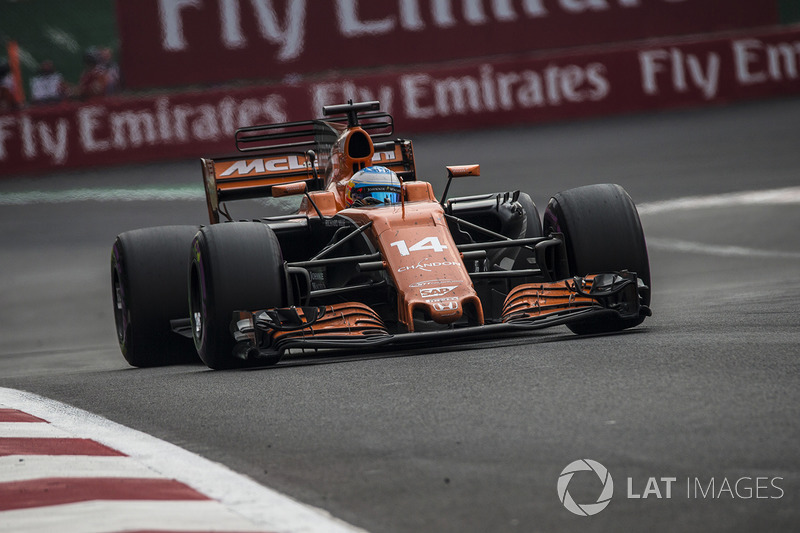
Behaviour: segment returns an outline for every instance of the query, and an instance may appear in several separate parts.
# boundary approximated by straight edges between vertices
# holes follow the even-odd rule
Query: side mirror
[[[322,213],[312,198],[308,193],[307,188],[307,182],[304,181],[300,182],[296,182],[276,185],[272,186],[271,191],[273,197],[277,198],[300,195],[305,195],[308,201],[316,212],[320,219],[324,218]]]
[[[448,172],[448,178],[454,178],[470,176],[480,176],[480,164],[473,164],[471,165],[465,165],[447,166],[446,168]]]
[[[448,180],[441,199],[440,204],[443,206],[447,196],[452,179],[469,176],[480,176],[480,164],[472,164],[470,165],[462,165],[446,166],[448,174]]]
[[[306,182],[294,182],[296,183],[281,184],[272,186],[271,192],[273,197],[277,198],[305,194],[307,189],[307,185]]]

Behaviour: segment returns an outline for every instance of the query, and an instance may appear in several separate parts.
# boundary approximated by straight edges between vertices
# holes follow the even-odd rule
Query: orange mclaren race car
[[[113,246],[111,267],[116,324],[121,352],[132,366],[153,366],[180,362],[196,352],[209,367],[219,369],[277,363],[288,349],[338,349],[369,350],[477,337],[489,337],[564,324],[577,334],[612,332],[639,325],[650,312],[650,275],[646,245],[636,207],[619,185],[593,185],[557,193],[550,201],[541,220],[530,195],[517,191],[447,198],[451,180],[479,175],[479,165],[447,166],[448,181],[441,198],[437,199],[430,184],[417,178],[411,141],[393,138],[393,117],[379,110],[379,102],[350,103],[323,107],[324,119],[248,127],[237,130],[235,140],[241,156],[201,160],[210,222],[207,226],[169,226],[129,231],[118,236]],[[290,213],[234,222],[229,205],[248,199],[295,202],[296,208]]]

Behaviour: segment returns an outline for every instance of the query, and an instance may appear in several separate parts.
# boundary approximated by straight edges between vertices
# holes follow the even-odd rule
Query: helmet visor
[[[400,192],[398,187],[382,185],[369,185],[356,188],[352,192],[352,199],[359,200],[364,204],[391,204],[400,202]]]
[[[396,192],[383,192],[375,191],[369,193],[369,196],[377,200],[381,203],[398,203],[400,200],[400,194]]]

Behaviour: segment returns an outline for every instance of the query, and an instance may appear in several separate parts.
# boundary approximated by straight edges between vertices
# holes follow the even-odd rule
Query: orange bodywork
[[[304,323],[310,324],[305,327],[282,331],[278,330],[270,330],[270,344],[273,345],[290,339],[322,337],[372,337],[389,335],[381,319],[371,308],[363,304],[355,302],[336,304],[325,307],[324,315],[318,319],[305,316],[303,308],[296,308],[298,315]]]
[[[361,225],[372,222],[369,234],[383,257],[385,269],[394,282],[398,297],[398,319],[409,332],[414,331],[414,312],[420,312],[438,324],[450,324],[461,319],[466,309],[472,310],[474,322],[479,325],[484,323],[482,306],[446,223],[442,207],[436,202],[430,184],[422,182],[405,185],[405,196],[419,200],[383,207],[350,208],[339,212]]]
[[[443,209],[436,199],[429,183],[417,181],[403,182],[403,203],[394,205],[347,208],[345,201],[345,187],[352,174],[375,163],[401,172],[405,159],[404,148],[396,144],[388,150],[376,151],[369,134],[359,127],[346,128],[337,124],[331,124],[340,134],[330,149],[322,190],[308,191],[301,187],[286,187],[290,183],[307,183],[316,176],[309,157],[297,154],[220,160],[204,160],[205,177],[211,223],[219,222],[218,205],[228,195],[246,196],[272,186],[279,186],[277,197],[297,192],[306,194],[298,214],[309,217],[343,215],[359,225],[372,224],[366,234],[384,258],[383,265],[396,290],[398,298],[398,320],[408,332],[414,331],[414,315],[418,314],[439,324],[452,324],[467,315],[473,325],[484,324],[483,309],[446,223]],[[322,326],[327,331],[345,331],[342,323],[334,326],[315,324],[306,329],[312,333]],[[458,169],[466,175],[477,175],[479,171],[477,164]],[[359,328],[349,324],[351,333]],[[363,304],[347,304],[354,308]],[[410,143],[405,150],[410,152]]]
[[[590,275],[582,278],[545,283],[522,284],[514,288],[507,296],[503,305],[502,322],[510,322],[519,320],[543,318],[552,315],[600,305],[598,300],[586,295],[590,291],[595,275]]]

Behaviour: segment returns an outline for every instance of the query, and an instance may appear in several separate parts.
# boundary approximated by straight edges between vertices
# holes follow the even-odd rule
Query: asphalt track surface
[[[0,206],[0,386],[30,391],[83,408],[198,453],[362,528],[375,532],[604,531],[796,531],[800,529],[800,209],[800,100],[791,99],[718,108],[416,138],[417,170],[441,191],[445,164],[481,162],[484,178],[456,183],[454,194],[521,188],[530,192],[542,211],[551,193],[594,182],[619,182],[641,206],[653,274],[653,317],[627,334],[578,338],[562,327],[527,337],[386,354],[297,358],[278,368],[217,372],[195,365],[139,370],[128,367],[115,344],[109,283],[109,252],[115,234],[148,225],[204,223],[203,200],[34,203]],[[190,161],[0,180],[0,199],[23,191],[200,185],[199,163]],[[555,485],[563,468],[581,457],[605,464],[616,484],[609,508],[590,518],[572,515],[560,503]],[[679,198],[784,188],[784,202],[731,201],[663,208],[654,203]],[[686,480],[715,481],[715,491],[744,477],[739,491],[761,484],[760,497],[687,497]],[[578,503],[592,503],[600,492],[600,480],[583,471],[569,487]],[[651,476],[665,497],[665,477],[676,477],[671,498],[628,498],[627,493],[642,495]]]

